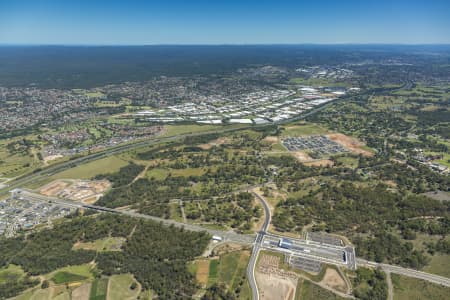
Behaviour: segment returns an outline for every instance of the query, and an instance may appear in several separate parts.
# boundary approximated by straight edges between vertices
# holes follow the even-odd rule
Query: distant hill
[[[267,65],[287,66],[291,67],[324,64],[335,65],[353,61],[361,61],[365,59],[386,59],[396,53],[436,53],[449,52],[450,46],[406,46],[384,45],[268,45],[228,46],[221,46],[0,46],[0,86],[21,86],[33,84],[41,87],[54,88],[87,88],[112,83],[127,81],[143,81],[155,76],[167,75],[218,74],[231,72],[243,67]]]

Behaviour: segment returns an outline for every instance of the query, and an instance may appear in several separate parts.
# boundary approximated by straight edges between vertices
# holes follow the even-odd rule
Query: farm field
[[[92,283],[89,300],[106,300],[108,284],[108,279],[106,278],[100,278],[102,279],[97,279]]]
[[[120,168],[125,166],[129,163],[115,156],[110,156],[105,158],[104,158],[74,167],[64,171],[51,176],[52,179],[89,179],[97,175],[101,174],[117,172]]]
[[[207,280],[207,285],[208,287],[216,283],[221,284],[221,283],[226,285],[229,291],[234,292],[238,287],[240,291],[238,299],[250,299],[251,292],[245,275],[246,269],[250,255],[249,251],[236,251],[224,254],[221,255],[219,259],[214,259],[196,264],[196,277],[201,280]],[[208,266],[210,270],[206,270]]]
[[[165,127],[165,132],[160,136],[163,137],[178,135],[182,134],[191,133],[202,132],[222,128],[222,126],[218,125],[168,125],[166,126]]]
[[[132,275],[128,274],[122,274],[118,275],[114,275],[109,278],[107,296],[106,300],[119,300],[136,299],[140,292],[140,287],[134,279]],[[135,283],[134,289],[132,289],[132,284]]]
[[[57,270],[44,276],[45,279],[50,279],[54,278],[57,274],[67,274],[65,275],[58,275],[58,279],[73,278],[76,276],[85,279],[93,279],[92,268],[93,266],[89,264],[84,264],[80,265],[68,266]],[[79,279],[78,281],[82,280],[83,279]]]

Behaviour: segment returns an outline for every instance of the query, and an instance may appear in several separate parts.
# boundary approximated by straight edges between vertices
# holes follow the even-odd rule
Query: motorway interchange
[[[0,190],[0,196],[10,192],[13,198],[25,197],[29,200],[44,202],[50,202],[65,207],[90,209],[112,213],[117,213],[133,217],[143,218],[185,228],[194,231],[208,231],[211,235],[220,237],[223,242],[234,242],[247,245],[252,245],[253,249],[247,269],[247,275],[252,291],[253,299],[260,299],[254,274],[258,255],[261,250],[267,250],[279,252],[286,255],[288,263],[295,267],[299,267],[305,270],[315,271],[322,263],[326,263],[346,267],[350,269],[356,269],[356,264],[368,267],[379,267],[388,272],[413,277],[450,287],[450,279],[441,276],[395,266],[371,262],[356,258],[354,247],[345,247],[336,242],[325,239],[317,239],[312,236],[307,239],[290,239],[293,248],[280,247],[280,240],[284,237],[268,233],[271,217],[271,212],[264,198],[254,192],[254,194],[263,206],[265,213],[265,219],[261,231],[254,235],[247,235],[210,229],[195,225],[188,224],[123,210],[110,209],[93,205],[89,205],[51,197],[43,196],[27,190],[18,188],[25,184],[35,181],[44,176],[48,176],[49,172],[56,173],[71,167],[75,164],[83,163],[141,146],[158,143],[162,140],[176,140],[183,136],[189,136],[206,134],[211,132],[204,132],[199,134],[189,134],[145,141],[137,143],[122,145],[103,152],[93,154],[56,165],[35,173],[13,180],[9,186]],[[222,129],[221,132],[232,131],[237,129]]]
[[[356,269],[357,264],[367,267],[379,267],[388,272],[413,277],[435,283],[450,287],[450,279],[436,275],[396,266],[367,261],[362,259],[356,258],[354,248],[350,246],[344,246],[332,244],[327,244],[310,240],[286,238],[282,236],[276,235],[268,232],[271,218],[270,208],[264,198],[254,192],[255,197],[260,200],[265,212],[265,219],[261,230],[255,235],[240,234],[229,231],[223,231],[205,228],[197,225],[188,224],[124,210],[113,209],[80,203],[62,199],[40,195],[32,191],[24,189],[13,189],[11,192],[11,198],[18,200],[25,199],[29,201],[34,201],[50,203],[64,207],[73,208],[90,209],[103,212],[123,214],[132,217],[149,219],[169,225],[183,227],[188,230],[197,231],[206,231],[215,237],[219,237],[224,242],[233,242],[253,246],[252,254],[247,269],[247,276],[252,290],[253,300],[259,299],[259,293],[255,277],[256,261],[261,250],[266,250],[273,251],[285,254],[286,260],[291,266],[300,268],[307,271],[316,271],[322,263],[335,265],[352,269]]]

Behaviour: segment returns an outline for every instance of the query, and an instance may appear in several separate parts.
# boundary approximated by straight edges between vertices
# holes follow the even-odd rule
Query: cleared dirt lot
[[[344,280],[343,279],[335,269],[329,268],[326,271],[321,283],[331,288],[344,293],[347,291],[347,286]]]
[[[312,160],[313,160],[307,153],[300,151],[292,151],[294,152],[290,152],[294,155],[295,158],[301,162],[308,162]]]
[[[72,300],[84,300],[89,299],[90,292],[91,288],[91,283],[85,283],[80,286],[72,291]]]
[[[259,272],[255,272],[256,279],[260,293],[260,299],[275,300],[293,300],[295,296],[296,284],[297,286],[296,280],[288,279],[284,279],[275,275],[267,274],[263,274]]]
[[[67,182],[58,180],[56,181],[54,181],[46,185],[40,189],[40,193],[47,196],[55,196],[59,192],[68,186],[71,183]]]
[[[85,199],[89,202],[85,202],[91,204],[93,199],[97,199],[104,192],[110,188],[111,184],[106,180],[76,180],[66,179],[62,180],[58,179],[40,188],[39,193],[47,196],[58,197],[68,199],[75,201],[79,201],[84,202]]]
[[[361,154],[365,156],[371,156],[375,155],[371,152],[363,148],[365,145],[361,142],[354,138],[345,135],[340,133],[337,133],[333,134],[328,134],[327,137],[331,140],[343,146],[353,152],[357,154]]]
[[[298,279],[295,273],[285,271],[279,268],[280,258],[272,255],[262,254],[258,263],[255,275],[260,295],[260,299],[275,300],[293,300],[295,296],[297,283]]]
[[[207,282],[208,284],[209,265],[210,264],[209,260],[201,260],[197,261],[197,267],[196,278],[199,283],[203,286],[206,286]]]
[[[225,137],[222,137],[215,140],[211,141],[208,143],[199,145],[199,147],[205,150],[207,150],[213,147],[214,146],[216,146],[229,143],[229,139]]]
[[[278,141],[278,137],[274,136],[268,136],[264,138],[264,141],[271,143],[278,143],[279,139]]]
[[[322,160],[317,160],[306,162],[303,163],[307,166],[333,166],[333,161],[326,159],[320,159]]]

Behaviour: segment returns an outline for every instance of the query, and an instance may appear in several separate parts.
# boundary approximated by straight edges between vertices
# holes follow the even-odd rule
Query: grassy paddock
[[[310,282],[306,280],[300,279],[297,285],[296,295],[295,299],[298,300],[341,300],[346,299],[339,296]]]
[[[108,279],[106,278],[100,278],[102,279],[97,279],[92,283],[90,295],[89,299],[92,300],[106,300],[108,284]]]
[[[403,276],[395,274],[391,274],[392,281],[394,286],[394,300],[426,299],[441,300],[446,300],[450,294],[450,288],[434,284],[421,280],[413,278]]]
[[[51,176],[52,179],[61,179],[65,178],[74,179],[89,179],[99,174],[112,173],[119,171],[120,168],[128,165],[128,162],[121,159],[115,156],[111,156],[97,160],[68,169],[64,171]]]
[[[80,275],[67,272],[57,272],[52,278],[53,281],[57,284],[61,284],[66,283],[83,281],[84,280],[88,278]]]
[[[118,275],[114,275],[109,278],[107,295],[107,299],[110,300],[134,299],[140,294],[140,289],[137,285],[134,289],[131,289],[131,285],[136,282],[131,274],[122,274]]]
[[[313,135],[317,135],[329,133],[327,129],[316,124],[300,124],[298,125],[291,125],[283,127],[282,133],[282,137],[290,136],[293,137],[298,136]]]

